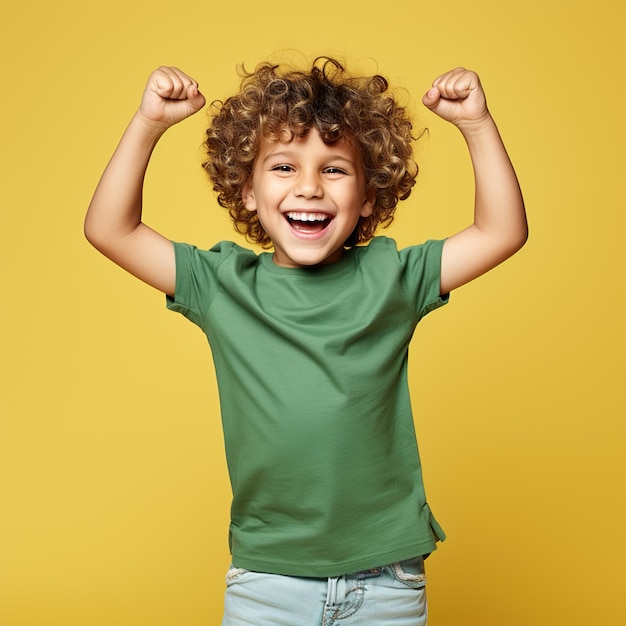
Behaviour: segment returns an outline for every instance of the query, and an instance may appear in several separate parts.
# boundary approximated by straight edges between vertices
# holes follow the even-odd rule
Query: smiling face
[[[244,187],[243,200],[247,210],[257,212],[259,220],[271,239],[275,250],[274,263],[287,267],[302,267],[336,262],[343,254],[344,244],[354,230],[360,217],[367,217],[372,213],[375,196],[374,190],[368,188],[360,154],[352,144],[343,139],[332,145],[325,144],[316,129],[312,128],[306,136],[294,138],[289,142],[261,140],[251,179]]]

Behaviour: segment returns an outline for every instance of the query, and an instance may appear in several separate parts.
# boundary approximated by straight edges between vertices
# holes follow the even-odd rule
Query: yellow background
[[[620,2],[455,0],[440,3],[355,1],[300,3],[116,0],[101,3],[36,1],[5,4],[1,21],[1,276],[0,625],[5,626],[189,626],[219,623],[227,550],[228,488],[210,355],[202,333],[181,317],[165,311],[163,298],[98,255],[82,237],[82,219],[94,187],[138,101],[149,72],[159,64],[176,64],[196,77],[209,100],[228,96],[239,84],[234,68],[243,61],[249,67],[277,52],[296,48],[308,56],[326,52],[347,59],[352,69],[381,72],[408,90],[410,106],[431,132],[416,150],[422,168],[416,192],[404,203],[390,232],[402,245],[451,234],[471,219],[472,183],[466,151],[459,133],[421,108],[420,97],[436,75],[459,64],[478,70],[523,186],[532,232],[527,248],[503,266],[454,294],[451,305],[423,321],[413,345],[411,381],[429,500],[450,538],[427,563],[432,626],[615,625],[623,623],[625,538],[624,275],[625,9]],[[166,235],[205,246],[234,235],[199,166],[204,114],[171,130],[158,147],[146,182],[147,221]]]

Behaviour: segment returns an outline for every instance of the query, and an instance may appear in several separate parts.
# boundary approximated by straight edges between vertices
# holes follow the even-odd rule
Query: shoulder
[[[245,272],[245,267],[257,262],[258,257],[254,252],[229,241],[222,241],[207,249],[202,249],[192,244],[173,242],[176,260],[176,278],[175,295],[167,300],[168,308],[181,312],[195,323],[204,328],[207,312],[223,285],[243,282],[241,276],[249,275],[255,272]]]
[[[383,257],[387,256],[391,257],[398,254],[398,248],[394,239],[384,236],[376,236],[370,240],[367,244],[357,246],[352,249],[354,255],[360,260],[368,260],[375,257]]]
[[[207,249],[203,249],[191,244],[180,242],[173,242],[178,267],[186,265],[194,267],[203,266],[218,267],[228,259],[235,260],[239,259],[245,262],[255,261],[258,257],[252,250],[243,247],[231,241],[221,241]]]
[[[372,267],[379,267],[388,276],[396,275],[401,282],[406,283],[412,292],[416,285],[425,286],[431,285],[438,291],[440,287],[442,255],[446,239],[430,239],[418,244],[399,249],[395,241],[386,237],[375,237],[367,247],[372,249],[367,253],[363,253],[363,258],[370,257],[370,262],[365,262],[370,272]]]
[[[355,247],[354,250],[356,255],[359,260],[368,261],[374,260],[379,261],[386,259],[395,264],[402,265],[420,263],[427,263],[432,259],[440,259],[445,241],[445,239],[439,240],[431,239],[418,244],[399,249],[397,243],[394,239],[384,236],[375,236],[367,245]]]
[[[445,240],[428,240],[419,244],[399,249],[396,242],[391,238],[381,236],[373,238],[368,245],[359,250],[355,249],[358,266],[364,282],[387,289],[391,285],[397,285],[408,299],[418,319],[447,302],[447,298],[440,298],[440,280],[442,252]]]

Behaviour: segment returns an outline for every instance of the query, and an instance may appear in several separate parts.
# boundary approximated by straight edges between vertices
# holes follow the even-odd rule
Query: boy
[[[240,92],[217,107],[206,137],[207,169],[221,205],[228,208],[238,231],[274,252],[259,255],[226,241],[207,251],[170,241],[141,223],[143,177],[154,145],[167,128],[203,108],[205,101],[195,81],[178,69],[162,67],[151,74],[139,109],[131,121],[95,192],[86,218],[85,233],[90,242],[113,261],[167,295],[167,305],[200,326],[209,339],[217,373],[229,472],[233,489],[230,536],[233,563],[228,576],[223,625],[414,625],[426,623],[423,559],[444,536],[426,502],[409,400],[406,372],[408,345],[419,318],[445,303],[450,291],[486,272],[516,252],[527,239],[525,211],[516,177],[487,106],[478,75],[459,67],[437,78],[422,100],[427,107],[459,128],[467,142],[474,170],[476,190],[473,224],[444,241],[431,241],[399,251],[391,239],[373,236],[377,226],[390,223],[398,201],[408,196],[418,171],[411,152],[411,123],[381,77],[348,77],[334,59],[317,59],[309,72],[286,71],[266,63],[244,79]]]

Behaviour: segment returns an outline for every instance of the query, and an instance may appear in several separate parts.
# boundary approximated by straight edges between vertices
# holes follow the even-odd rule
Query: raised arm
[[[196,82],[177,68],[161,67],[151,74],[145,89],[139,109],[133,117],[103,174],[92,199],[86,216],[84,228],[85,235],[91,244],[117,264],[142,280],[169,295],[174,295],[175,281],[175,263],[173,247],[169,240],[142,223],[142,191],[145,174],[152,152],[159,139],[169,127],[198,111],[204,106],[205,100],[199,90]]]
[[[483,274],[511,256],[523,246],[527,239],[528,231],[523,199],[515,173],[494,121],[489,112],[480,80],[476,74],[463,68],[457,68],[437,78],[423,99],[423,103],[439,116],[457,126],[461,132],[468,146],[474,171],[475,185],[474,223],[447,240],[443,249],[440,293],[445,294]]]

